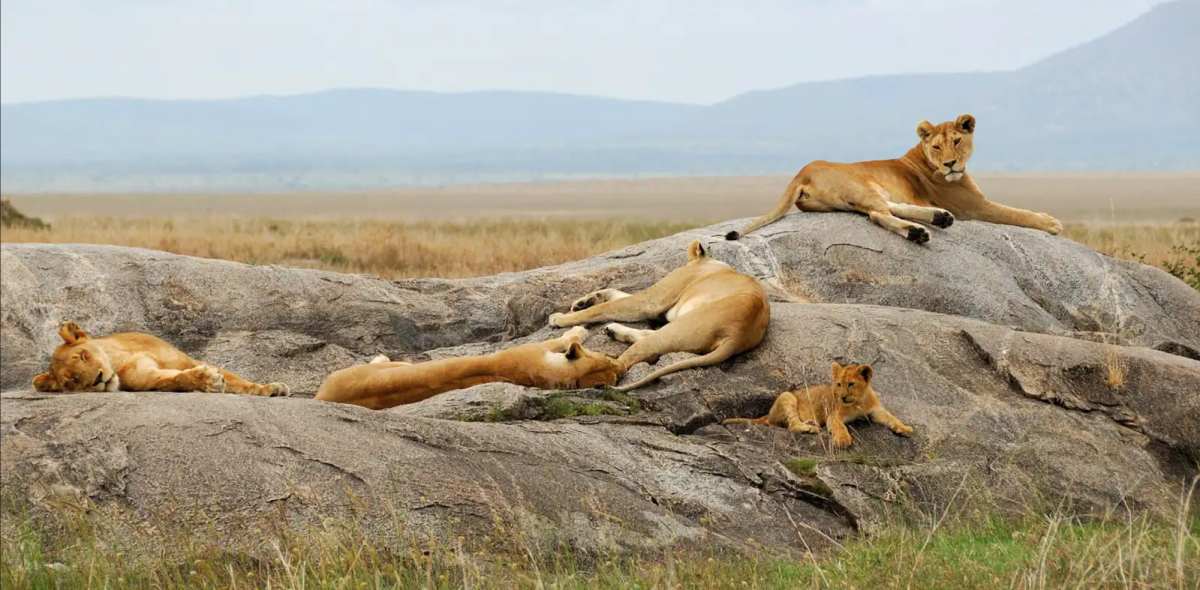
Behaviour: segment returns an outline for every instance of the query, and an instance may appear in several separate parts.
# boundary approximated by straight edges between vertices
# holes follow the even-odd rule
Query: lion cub
[[[834,361],[831,367],[832,383],[784,392],[775,401],[768,415],[757,419],[733,418],[725,420],[723,424],[743,422],[783,427],[793,432],[818,433],[820,424],[826,425],[832,436],[833,445],[840,448],[851,445],[852,439],[844,423],[865,417],[877,423],[886,425],[898,435],[909,436],[914,430],[901,422],[883,407],[871,385],[873,370],[870,365],[860,364],[840,365]]]

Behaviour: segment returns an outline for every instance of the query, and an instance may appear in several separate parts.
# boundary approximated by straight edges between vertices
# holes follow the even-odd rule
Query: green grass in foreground
[[[256,558],[204,548],[183,539],[173,549],[185,558],[134,560],[116,550],[100,527],[72,525],[70,533],[51,540],[31,518],[5,527],[0,564],[0,585],[6,588],[565,588],[954,588],[1196,588],[1200,580],[1200,516],[1173,522],[1148,519],[1083,521],[1067,518],[1033,518],[1016,522],[993,518],[938,528],[892,530],[875,537],[854,540],[823,555],[792,560],[766,557],[709,556],[683,552],[657,556],[580,558],[567,549],[547,554],[529,548],[519,536],[513,555],[483,557],[457,547],[415,541],[409,551],[391,552],[377,547],[353,530],[291,532],[263,540],[268,554]]]

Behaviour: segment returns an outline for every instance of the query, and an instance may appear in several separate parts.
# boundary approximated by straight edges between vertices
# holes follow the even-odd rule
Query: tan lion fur
[[[74,322],[63,322],[58,333],[63,340],[53,353],[48,372],[34,376],[33,385],[37,391],[50,392],[116,391],[187,391],[220,392],[268,396],[290,394],[288,386],[282,383],[258,384],[252,383],[230,372],[196,361],[170,344],[152,335],[134,332],[114,334],[99,338],[92,338]]]
[[[738,273],[724,263],[710,259],[699,241],[695,241],[688,247],[688,262],[642,292],[632,295],[611,289],[597,291],[577,300],[569,313],[553,313],[548,320],[552,326],[564,327],[610,321],[645,321],[665,316],[668,325],[656,330],[638,330],[616,323],[607,324],[606,329],[612,338],[632,345],[617,359],[626,370],[639,362],[654,362],[662,355],[673,352],[688,352],[702,355],[657,370],[639,381],[617,388],[623,392],[641,387],[671,373],[686,369],[714,365],[757,346],[763,338],[770,320],[770,308],[762,287],[755,279]]]
[[[728,232],[727,239],[734,240],[783,217],[794,204],[799,210],[815,212],[850,211],[866,214],[879,225],[917,243],[929,241],[929,231],[912,220],[943,228],[950,226],[956,218],[1032,228],[1055,234],[1062,230],[1062,224],[1050,215],[1008,207],[987,200],[965,170],[973,151],[973,138],[976,122],[971,114],[963,114],[955,120],[934,125],[924,120],[916,126],[920,142],[899,159],[844,163],[817,161],[808,164],[794,177],[774,209],[739,231]]]
[[[584,349],[582,343],[588,334],[586,329],[578,327],[555,339],[517,346],[488,355],[453,358],[419,363],[393,362],[380,354],[369,363],[342,369],[331,374],[320,387],[316,399],[380,409],[418,402],[445,392],[492,382],[504,382],[545,389],[576,389],[615,384],[625,371],[617,361],[603,354]]]
[[[778,396],[768,415],[756,419],[744,418],[725,419],[724,424],[745,422],[786,428],[791,431],[805,433],[818,433],[822,424],[830,431],[834,447],[843,448],[851,444],[851,437],[844,423],[864,418],[887,426],[897,434],[908,437],[914,430],[900,421],[883,407],[871,385],[873,370],[869,364],[851,364],[844,367],[835,362],[831,366],[832,383],[784,392]]]

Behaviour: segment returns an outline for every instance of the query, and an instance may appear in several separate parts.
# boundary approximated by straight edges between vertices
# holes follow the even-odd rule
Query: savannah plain
[[[3,242],[95,243],[149,248],[180,254],[259,264],[276,264],[375,275],[391,279],[427,277],[460,278],[527,269],[579,259],[645,240],[720,221],[758,216],[771,208],[790,179],[786,176],[664,178],[560,183],[486,185],[339,193],[35,195],[7,195],[19,212],[50,222],[50,228],[4,227]],[[989,198],[1003,204],[1053,214],[1066,225],[1063,235],[1105,253],[1158,266],[1173,264],[1195,269],[1195,256],[1185,250],[1200,247],[1200,173],[984,174],[972,175]]]
[[[277,560],[251,560],[181,540],[174,553],[189,556],[183,564],[173,558],[134,567],[106,548],[111,532],[98,521],[79,519],[65,531],[47,532],[23,517],[3,540],[3,587],[125,587],[514,588],[1193,588],[1200,579],[1200,515],[1194,508],[1194,485],[1182,491],[1179,514],[1167,520],[1118,512],[1082,521],[1063,506],[1029,506],[1027,514],[993,513],[984,499],[967,518],[942,518],[911,528],[890,530],[838,545],[836,550],[791,561],[756,555],[736,559],[686,554],[632,556],[615,553],[598,561],[584,560],[569,548],[543,555],[514,538],[514,554],[494,557],[492,566],[463,558],[459,548],[435,545],[398,554],[373,545],[350,521],[342,532],[284,531],[274,540]],[[713,222],[758,216],[774,205],[789,176],[650,179],[474,186],[343,193],[213,194],[5,195],[17,211],[50,224],[5,223],[1,241],[113,244],[261,265],[276,264],[399,278],[480,276],[568,262]],[[1163,174],[978,174],[975,179],[990,199],[1007,205],[1051,213],[1065,223],[1064,236],[1106,254],[1159,266],[1200,289],[1200,173]],[[796,459],[785,466],[797,474],[812,473],[815,462]],[[5,498],[5,514],[23,514],[20,499]],[[57,560],[89,564],[85,570],[65,570]]]

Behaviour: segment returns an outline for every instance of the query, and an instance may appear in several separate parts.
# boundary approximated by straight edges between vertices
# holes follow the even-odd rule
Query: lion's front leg
[[[1000,224],[1041,230],[1053,235],[1059,234],[1063,228],[1062,223],[1054,217],[1044,213],[1033,212],[1021,209],[1010,207],[985,200],[980,208],[965,218]]]
[[[258,384],[248,381],[233,373],[223,370],[218,370],[225,380],[225,393],[254,395],[271,397],[278,396],[289,396],[291,392],[289,387],[285,384],[281,382],[274,382],[266,384]]]
[[[630,297],[631,295],[616,289],[601,289],[582,297],[574,302],[571,307],[571,312],[577,312],[608,301]]]
[[[550,325],[556,327],[567,327],[602,322],[632,322],[649,320],[657,317],[670,308],[670,304],[657,304],[644,294],[639,294],[613,298],[580,310],[567,313],[559,313],[551,314],[549,321]]]
[[[122,390],[131,391],[158,391],[181,392],[199,391],[204,392],[225,392],[225,378],[217,368],[203,364],[184,370],[162,369],[156,360],[147,356],[139,356],[128,362],[117,371]]]
[[[881,406],[871,411],[869,416],[872,421],[878,424],[885,425],[898,435],[909,436],[914,432],[912,428],[904,424],[887,410]]]

